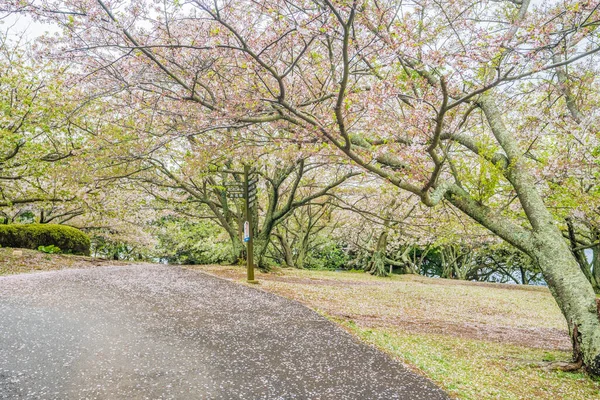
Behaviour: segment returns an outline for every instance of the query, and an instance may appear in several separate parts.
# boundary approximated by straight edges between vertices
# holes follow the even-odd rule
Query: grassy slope
[[[543,369],[544,362],[558,360],[568,361],[570,357],[568,336],[564,319],[547,289],[543,288],[461,282],[412,276],[396,276],[392,278],[378,278],[362,273],[349,273],[294,270],[285,269],[275,274],[257,274],[261,288],[302,302],[336,322],[363,340],[376,346],[427,376],[450,393],[453,397],[466,399],[600,399],[600,384],[591,380],[581,373],[568,373]],[[194,267],[213,274],[240,282],[244,282],[244,268],[213,266]]]
[[[107,265],[123,265],[127,263],[80,256],[69,255],[47,254],[34,250],[24,249],[0,248],[0,276],[5,275],[34,272],[56,270],[70,268],[83,268]]]

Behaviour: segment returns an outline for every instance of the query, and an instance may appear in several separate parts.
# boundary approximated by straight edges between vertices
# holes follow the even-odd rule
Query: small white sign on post
[[[244,239],[243,237],[244,242],[249,242],[250,238],[250,226],[249,221],[245,221],[244,224]]]

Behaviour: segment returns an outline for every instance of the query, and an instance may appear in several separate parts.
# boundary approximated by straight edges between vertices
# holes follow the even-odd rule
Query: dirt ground
[[[39,251],[27,249],[5,248],[0,248],[0,275],[6,275],[75,268],[90,268],[102,266],[119,265],[128,265],[129,263],[122,261],[104,260],[104,259],[81,256],[54,254],[47,254]]]

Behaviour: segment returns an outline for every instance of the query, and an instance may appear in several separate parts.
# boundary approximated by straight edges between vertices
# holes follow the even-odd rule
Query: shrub
[[[203,221],[199,222],[192,222],[177,218],[161,220],[162,231],[158,234],[159,242],[157,248],[160,258],[170,263],[181,264],[203,264],[230,263],[236,260],[231,260],[232,256],[232,247],[229,239],[220,227],[215,224]]]
[[[50,224],[12,224],[10,225],[0,225],[0,246],[7,247],[11,247],[37,249],[41,246],[55,246],[60,249],[65,253],[90,255],[90,240],[88,236],[80,230],[69,226]]]

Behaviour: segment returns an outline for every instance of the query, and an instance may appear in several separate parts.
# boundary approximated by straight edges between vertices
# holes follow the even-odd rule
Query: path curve
[[[198,272],[175,267],[152,265],[133,266],[61,271],[0,277],[0,399],[369,399],[447,399],[446,395],[426,379],[413,373],[372,347],[359,343],[351,336],[311,310],[294,301]]]

